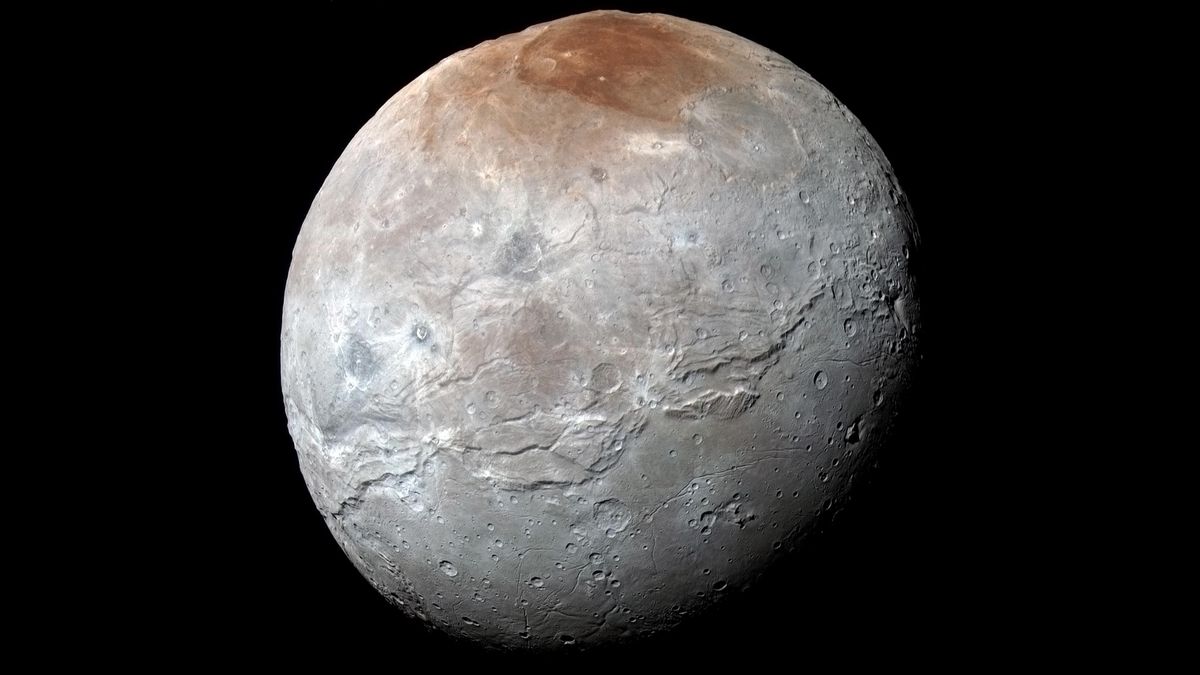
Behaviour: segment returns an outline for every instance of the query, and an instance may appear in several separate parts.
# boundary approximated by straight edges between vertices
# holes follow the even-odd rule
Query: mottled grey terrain
[[[917,232],[887,159],[857,119],[806,73],[773,52],[718,29],[667,16],[596,12],[533,27],[448,57],[400,91],[364,126],[338,160],[312,205],[295,247],[284,306],[281,363],[287,416],[308,488],[339,544],[372,585],[402,609],[447,631],[494,645],[543,648],[604,643],[670,628],[761,574],[845,496],[849,483],[887,436],[916,361],[919,313],[908,261]]]

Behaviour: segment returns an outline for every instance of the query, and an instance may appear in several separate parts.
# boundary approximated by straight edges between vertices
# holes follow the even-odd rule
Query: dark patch
[[[597,167],[593,167],[591,171],[591,176],[594,181],[598,183],[604,182],[608,176],[607,172],[603,168]]]
[[[533,250],[534,247],[531,238],[523,232],[517,230],[510,238],[503,251],[505,258],[514,263],[525,260]]]
[[[497,266],[502,273],[517,274],[523,274],[532,272],[540,255],[542,240],[540,234],[532,234],[520,230],[513,233],[506,243],[501,247],[497,254]]]
[[[346,344],[342,352],[342,366],[344,371],[361,380],[369,379],[378,369],[375,357],[367,342],[360,336],[354,335],[347,339]]]
[[[688,43],[686,34],[659,20],[635,15],[605,13],[584,16],[552,25],[541,35],[527,44],[519,53],[518,79],[528,84],[561,90],[590,103],[634,115],[666,122],[675,119],[685,103],[727,76],[716,65]]]

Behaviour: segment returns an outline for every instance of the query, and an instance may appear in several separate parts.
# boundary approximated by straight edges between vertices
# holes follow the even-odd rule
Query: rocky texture
[[[781,56],[719,29],[667,16],[595,12],[540,25],[450,56],[401,90],[363,127],[339,159],[313,204],[295,247],[282,320],[282,380],[289,425],[308,486],[332,533],[359,570],[395,605],[447,631],[499,646],[548,648],[607,642],[669,628],[756,577],[842,498],[852,479],[886,436],[915,362],[919,312],[907,261],[917,233],[887,159],[863,127],[826,89]]]

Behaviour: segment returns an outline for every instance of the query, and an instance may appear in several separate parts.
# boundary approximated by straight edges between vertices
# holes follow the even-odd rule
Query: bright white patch
[[[678,138],[676,139],[668,138],[655,134],[635,133],[626,136],[626,150],[631,153],[639,155],[667,155],[679,153],[688,150],[689,146],[685,139]]]

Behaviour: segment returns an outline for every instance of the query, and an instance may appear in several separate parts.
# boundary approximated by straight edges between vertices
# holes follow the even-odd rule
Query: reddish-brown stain
[[[724,77],[718,66],[685,41],[685,34],[663,22],[633,15],[603,13],[583,16],[551,26],[521,49],[518,60],[517,77],[528,85],[548,87],[566,92],[592,104],[639,116],[665,122],[674,119],[686,101]]]
[[[484,141],[489,129],[501,129],[509,135],[541,146],[594,117],[629,116],[652,125],[674,125],[682,108],[711,88],[741,84],[746,74],[730,56],[730,50],[705,31],[690,29],[685,22],[658,15],[640,15],[605,11],[576,16],[486,42],[436,67],[422,89],[416,133],[423,151],[432,152],[447,143],[467,144]],[[580,152],[589,141],[576,135],[572,152]],[[497,156],[497,166],[505,166],[505,157]]]

